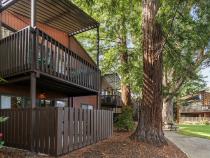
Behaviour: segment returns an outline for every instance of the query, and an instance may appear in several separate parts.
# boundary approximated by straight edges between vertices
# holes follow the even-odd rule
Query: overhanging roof
[[[114,74],[105,74],[103,77],[112,87],[113,88],[117,90],[120,89],[120,78],[118,74],[116,73],[112,73]]]
[[[45,24],[63,31],[71,35],[77,34],[97,27],[99,26],[99,23],[75,5],[69,0],[37,0],[37,21],[41,23]],[[31,0],[2,0],[2,5],[0,8],[0,12],[6,10],[6,9],[15,14],[17,14],[30,18],[31,10],[30,12],[31,4]]]

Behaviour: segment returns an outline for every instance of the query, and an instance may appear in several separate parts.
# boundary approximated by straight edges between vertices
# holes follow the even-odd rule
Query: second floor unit
[[[181,107],[180,108],[180,113],[183,114],[191,113],[195,113],[210,112],[210,92],[206,91],[201,91],[195,94],[186,96],[182,98],[182,102],[183,102]]]
[[[8,81],[12,81],[19,78],[23,78],[31,72],[36,72],[36,76],[44,79],[48,78],[47,82],[53,80],[61,83],[70,84],[73,91],[79,88],[82,89],[76,93],[71,95],[84,95],[88,94],[93,95],[99,93],[100,81],[100,71],[97,65],[88,54],[74,36],[75,35],[96,28],[98,32],[99,23],[85,13],[71,2],[66,0],[61,0],[57,1],[53,0],[37,0],[36,4],[32,4],[30,0],[0,0],[0,77]],[[97,45],[99,42],[98,34],[97,33]],[[65,86],[62,84],[58,86],[60,88]]]
[[[113,73],[115,74],[107,74],[103,76],[102,75],[101,88],[101,104],[102,108],[120,108],[122,107],[122,103],[120,91],[120,79],[118,75],[119,74]]]

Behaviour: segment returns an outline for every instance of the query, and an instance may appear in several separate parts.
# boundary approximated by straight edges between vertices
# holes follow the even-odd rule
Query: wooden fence
[[[3,138],[6,146],[29,150],[37,152],[51,155],[56,156],[65,154],[69,152],[97,142],[111,136],[113,131],[113,114],[111,111],[101,110],[87,110],[72,108],[37,108],[32,110],[30,109],[16,109],[0,110],[0,116],[10,117],[6,122],[0,125],[0,130],[3,134]]]
[[[187,122],[198,122],[209,121],[210,123],[210,117],[180,117],[180,121],[179,119],[180,123]]]

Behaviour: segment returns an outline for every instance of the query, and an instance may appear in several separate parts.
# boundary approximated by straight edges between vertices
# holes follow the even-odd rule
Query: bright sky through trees
[[[210,67],[202,70],[202,74],[205,78],[203,79],[207,82],[207,86],[210,87]]]

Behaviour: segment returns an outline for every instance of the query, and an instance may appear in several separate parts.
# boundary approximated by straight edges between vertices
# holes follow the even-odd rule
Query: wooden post
[[[34,29],[36,26],[36,0],[31,0],[31,26],[33,30],[31,31],[33,32],[32,35],[32,50],[31,69],[32,67],[31,72],[32,70],[30,78],[31,82],[30,88],[31,102],[31,129],[30,134],[31,132],[30,143],[30,147],[31,151],[34,151],[34,132],[33,132],[36,127],[35,126],[35,113],[34,109],[36,106],[36,74],[35,70],[36,66],[35,63],[36,65],[36,34],[34,30]]]
[[[36,67],[35,65],[36,61],[36,56],[35,58],[36,50],[36,35],[33,30],[32,39],[33,37],[32,44],[32,65],[31,82],[31,104],[32,108],[35,108],[36,104],[36,73],[34,71]],[[36,25],[36,0],[31,0],[31,27],[34,29]]]
[[[34,70],[35,70],[36,66],[35,63],[36,65],[36,55],[35,57],[36,51],[36,35],[34,31],[33,30],[32,39],[33,37],[32,44],[32,65],[31,82],[31,107],[34,108],[35,108],[36,104],[36,74]],[[31,0],[31,27],[34,29],[36,26],[36,0]]]
[[[34,108],[36,107],[36,73],[34,72],[31,73],[31,79],[30,77],[31,81],[31,86],[30,84],[31,88],[30,90],[31,98],[31,107]]]
[[[68,97],[68,107],[73,107],[73,97]]]
[[[32,63],[31,61],[32,66],[31,81],[31,104],[32,108],[35,108],[36,104],[36,74],[34,70],[35,70],[36,66],[35,63],[36,65],[36,56],[35,58],[36,50],[36,35],[33,29],[32,39],[33,37],[32,44]],[[36,0],[31,0],[31,27],[34,29],[36,26]]]

